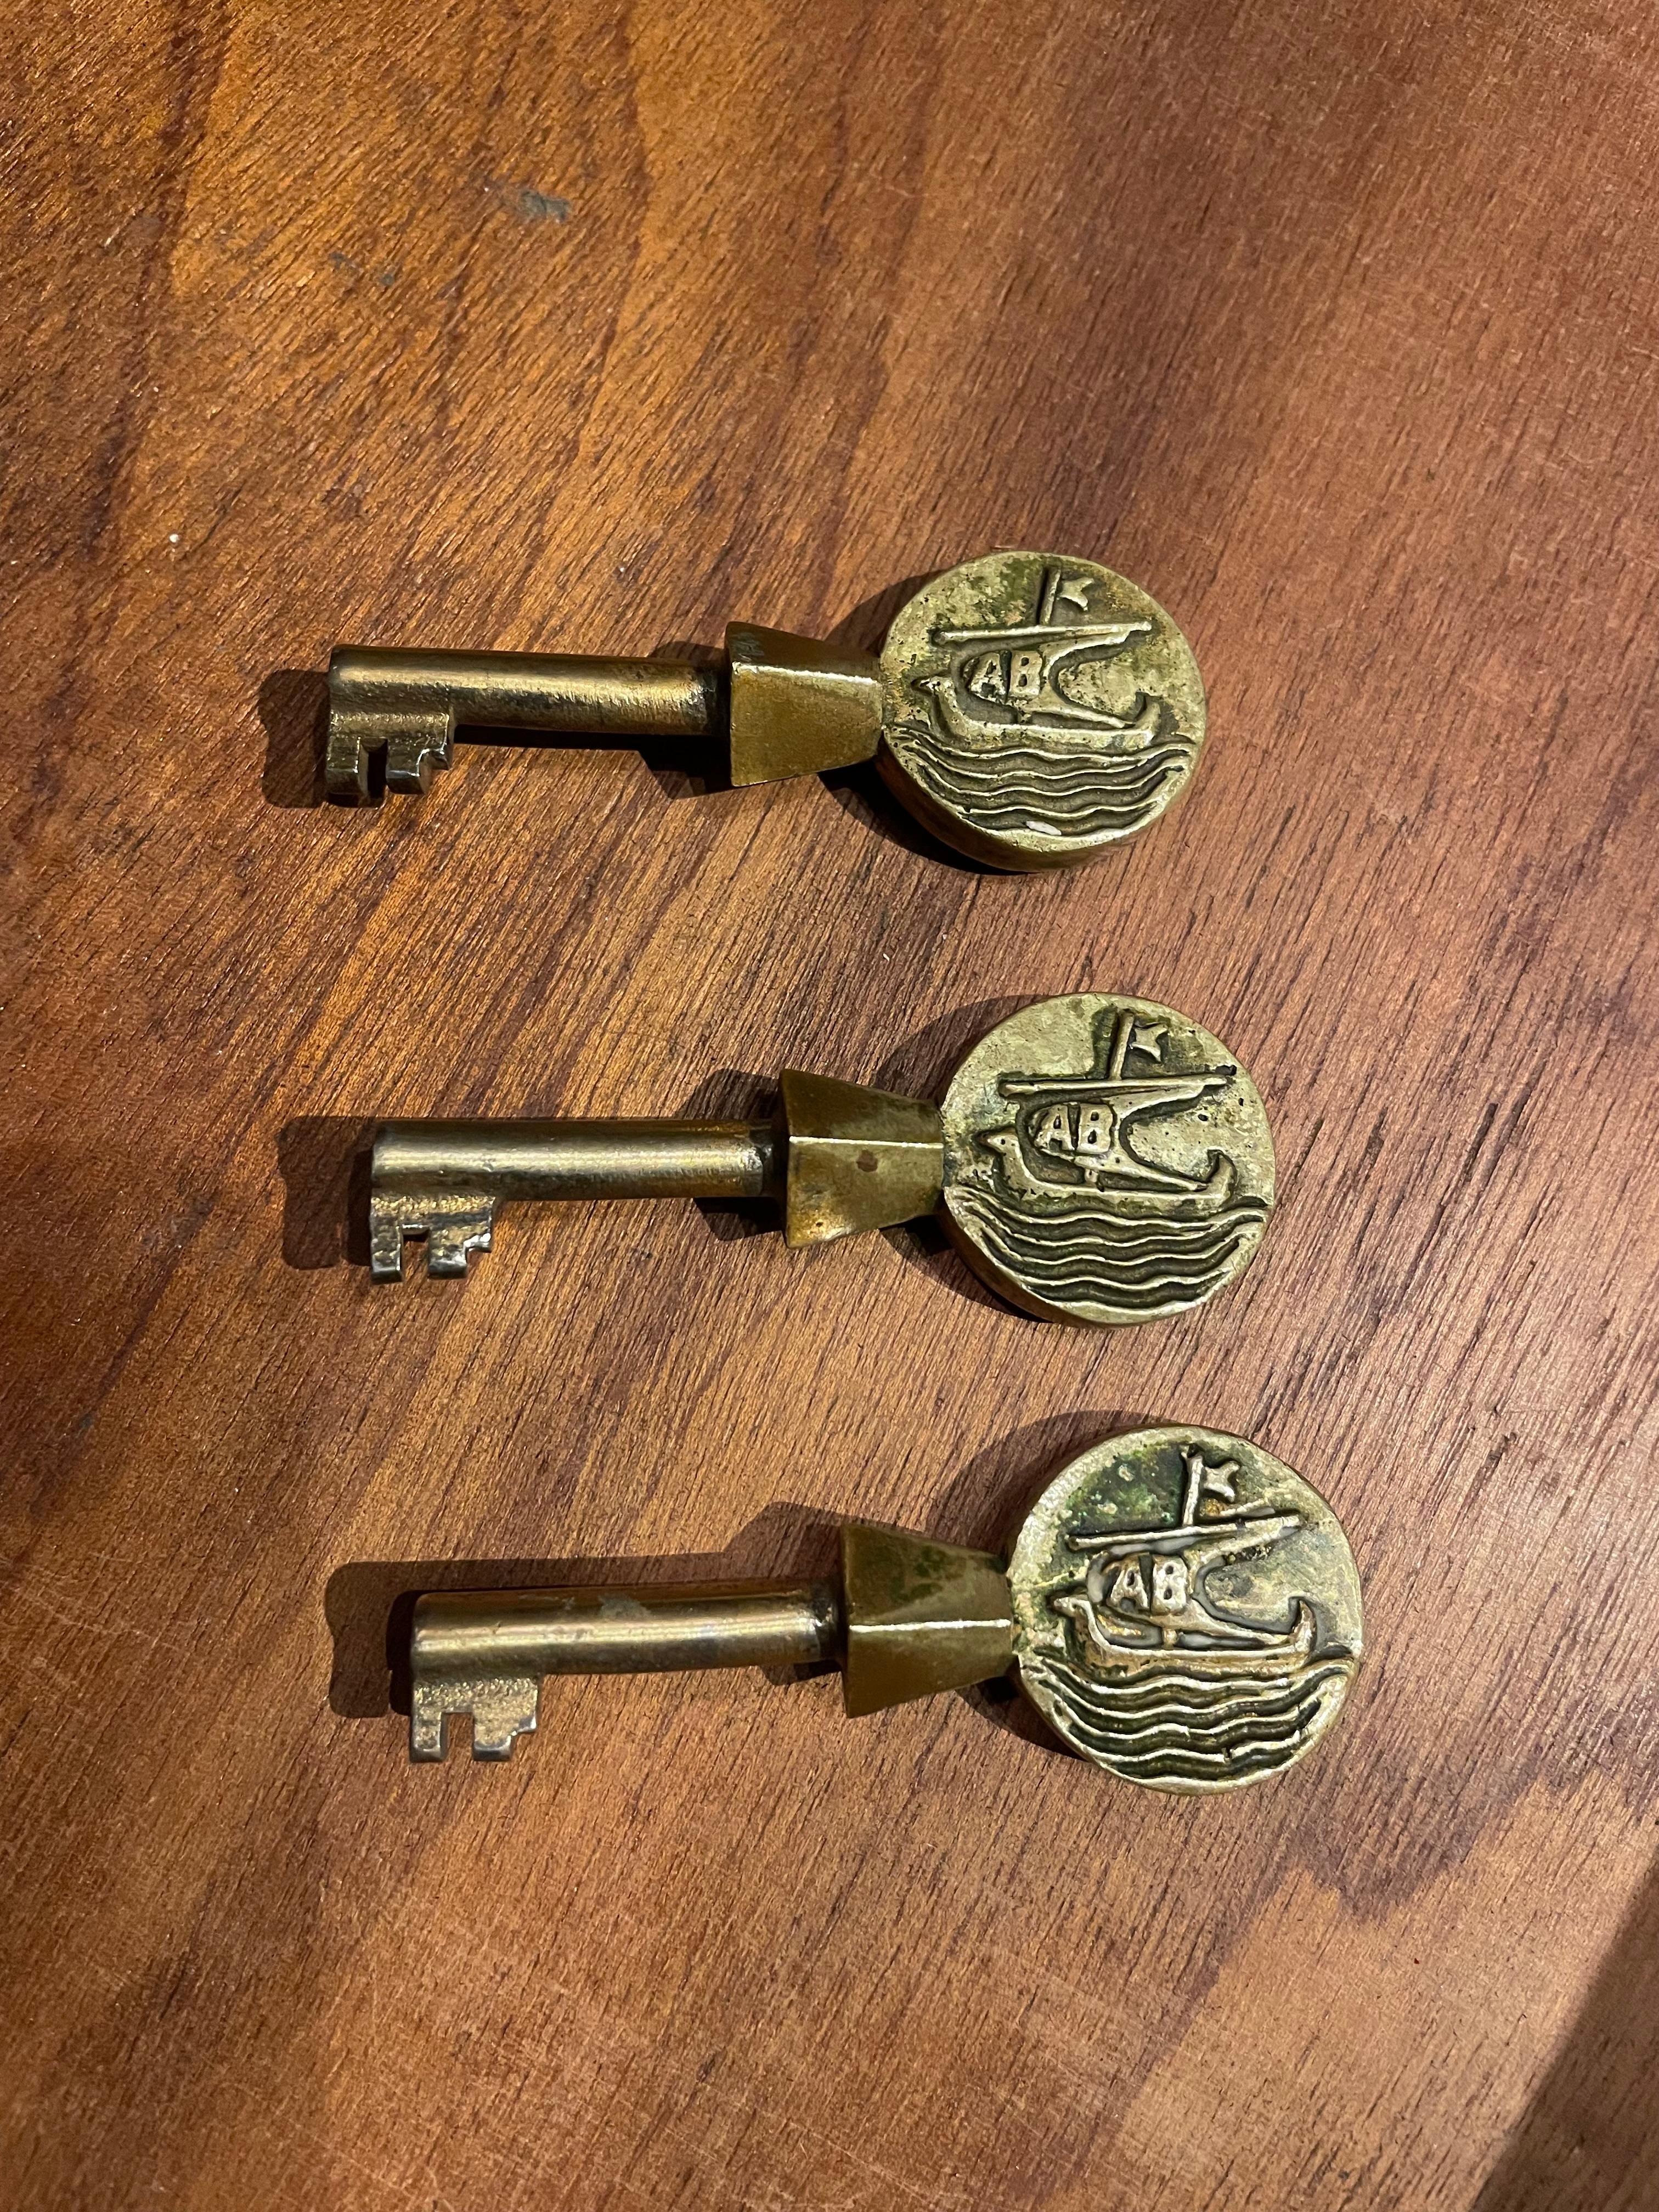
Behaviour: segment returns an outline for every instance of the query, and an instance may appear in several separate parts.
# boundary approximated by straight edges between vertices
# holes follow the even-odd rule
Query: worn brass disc
[[[1350,1547],[1330,1506],[1291,1470],[1243,1439],[1189,1427],[1153,1427],[1110,1439],[1070,1463],[1043,1492],[1020,1529],[1010,1563],[1017,1661],[1024,1688],[1066,1744],[1123,1778],[1167,1790],[1194,1794],[1231,1788],[1279,1772],[1308,1750],[1337,1715],[1362,1653],[1360,1588]]]
[[[1181,631],[1158,604],[1132,582],[1097,563],[1050,554],[1011,551],[981,557],[939,574],[898,611],[884,645],[884,734],[878,764],[896,794],[942,841],[975,859],[1012,871],[1076,864],[1146,828],[1182,792],[1205,736],[1205,698],[1195,660]]]
[[[1175,1314],[1211,1296],[1242,1271],[1259,1245],[1274,1197],[1273,1150],[1264,1109],[1250,1078],[1216,1038],[1172,1009],[1134,998],[1087,994],[1044,1000],[1024,1009],[987,1036],[957,1070],[944,1103],[945,1221],[975,1270],[1019,1307],[1044,1317],[1120,1326]]]

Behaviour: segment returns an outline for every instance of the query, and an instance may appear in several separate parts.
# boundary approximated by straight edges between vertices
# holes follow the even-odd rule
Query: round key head
[[[990,1031],[957,1070],[943,1104],[945,1221],[970,1265],[1006,1298],[1042,1317],[1118,1326],[1173,1315],[1206,1298],[1241,1273],[1258,1247],[1274,1199],[1273,1157],[1265,1111],[1251,1079],[1219,1041],[1172,1008],[1128,997],[1083,994],[1036,1002]]]
[[[1146,828],[1182,793],[1194,769],[1205,732],[1205,696],[1194,655],[1180,629],[1156,602],[1130,580],[1091,561],[1015,550],[986,556],[938,575],[898,611],[881,653],[884,732],[878,764],[894,793],[941,841],[990,866],[1015,871],[1078,864]]]
[[[1022,1686],[1057,1734],[1077,1752],[1127,1780],[1192,1795],[1231,1788],[1278,1773],[1310,1749],[1337,1715],[1362,1655],[1361,1596],[1353,1557],[1334,1511],[1296,1473],[1247,1441],[1195,1427],[1152,1427],[1108,1440],[1072,1462],[1047,1486],[1021,1527],[1009,1561],[1015,1654]]]

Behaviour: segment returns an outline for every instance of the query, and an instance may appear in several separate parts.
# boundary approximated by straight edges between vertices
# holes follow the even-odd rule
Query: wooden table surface
[[[3,2198],[8,2207],[750,2208],[756,2211],[1632,2206],[1659,2202],[1655,1072],[1656,405],[1655,18],[1632,0],[1004,5],[143,5],[52,27],[15,5],[8,194],[6,1334]],[[1372,1658],[1325,1747],[1276,1784],[1204,1802],[1127,1789],[950,1696],[848,1724],[832,1676],[782,1686],[754,1674],[556,1685],[509,1765],[410,1768],[384,1657],[392,1601],[422,1584],[817,1567],[848,1513],[985,1543],[1068,1451],[1149,1417],[1249,1433],[1329,1493],[1362,1565]],[[388,1112],[742,1110],[782,1063],[926,1091],[999,1011],[1084,987],[1173,1001],[1229,1041],[1269,1100],[1284,1197],[1261,1258],[1234,1292],[1179,1322],[1098,1335],[1040,1325],[996,1304],[934,1239],[903,1232],[795,1256],[732,1214],[669,1205],[511,1211],[472,1281],[369,1287],[347,1216],[362,1128]],[[751,618],[873,644],[904,582],[991,546],[1036,543],[1098,557],[1150,587],[1192,637],[1211,692],[1212,744],[1185,805],[1103,865],[1044,879],[978,873],[913,836],[861,778],[712,793],[634,752],[468,746],[428,801],[353,812],[316,805],[316,672],[337,639],[644,653]]]

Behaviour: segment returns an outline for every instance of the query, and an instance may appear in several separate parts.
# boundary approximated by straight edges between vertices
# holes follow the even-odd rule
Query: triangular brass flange
[[[732,623],[726,631],[729,689],[730,775],[733,785],[743,786],[855,765],[874,757],[883,728],[883,697],[878,665],[872,658],[807,638],[748,623]]]
[[[962,1687],[1000,1676],[1013,1664],[1013,1621],[1009,1587],[1002,1562],[991,1554],[946,1545],[896,1528],[853,1522],[842,1528],[845,1641],[843,1685],[845,1709],[854,1717],[945,1689]]]
[[[944,1167],[943,1125],[937,1106],[921,1101],[799,1071],[785,1071],[781,1077],[781,1116],[787,1138],[785,1234],[788,1245],[798,1247],[931,1214],[940,1201]]]

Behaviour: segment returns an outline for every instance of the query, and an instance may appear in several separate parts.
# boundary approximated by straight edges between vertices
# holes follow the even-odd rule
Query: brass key
[[[536,1729],[544,1676],[836,1663],[842,1671],[844,1710],[852,1717],[1017,1672],[1020,1685],[1058,1736],[1073,1750],[1127,1780],[1188,1795],[1230,1788],[1278,1772],[1310,1748],[1339,1711],[1362,1655],[1361,1595],[1351,1551],[1330,1506],[1291,1470],[1243,1439],[1189,1427],[1152,1427],[1105,1441],[1066,1466],[1021,1523],[1007,1559],[860,1522],[843,1527],[839,1579],[428,1594],[416,1604],[410,1640],[410,1757],[442,1760],[452,1715],[471,1715],[474,1759],[507,1759],[516,1737]]]
[[[879,658],[742,622],[727,628],[724,660],[714,670],[678,661],[340,646],[330,662],[326,786],[331,799],[356,804],[370,798],[369,755],[383,750],[389,792],[425,793],[434,770],[452,764],[456,725],[684,741],[689,763],[723,739],[731,781],[744,786],[875,761],[896,796],[944,842],[995,867],[1025,869],[1074,864],[1144,829],[1185,789],[1205,734],[1204,692],[1189,647],[1170,617],[1133,583],[1093,562],[1050,554],[1003,552],[939,574],[898,611]]]
[[[1212,1294],[1243,1270],[1259,1244],[1274,1199],[1273,1158],[1265,1112],[1252,1081],[1217,1039],[1172,1009],[1135,999],[1089,994],[1035,1002],[999,1025],[971,1051],[953,1076],[942,1106],[795,1070],[782,1074],[776,1116],[763,1124],[649,1121],[398,1121],[383,1125],[374,1145],[370,1179],[370,1261],[376,1279],[401,1279],[405,1240],[425,1238],[428,1273],[464,1276],[472,1253],[489,1249],[502,1200],[680,1197],[773,1199],[781,1206],[786,1243],[797,1248],[939,1212],[971,1267],[1013,1304],[1044,1317],[1117,1326],[1177,1313]]]

